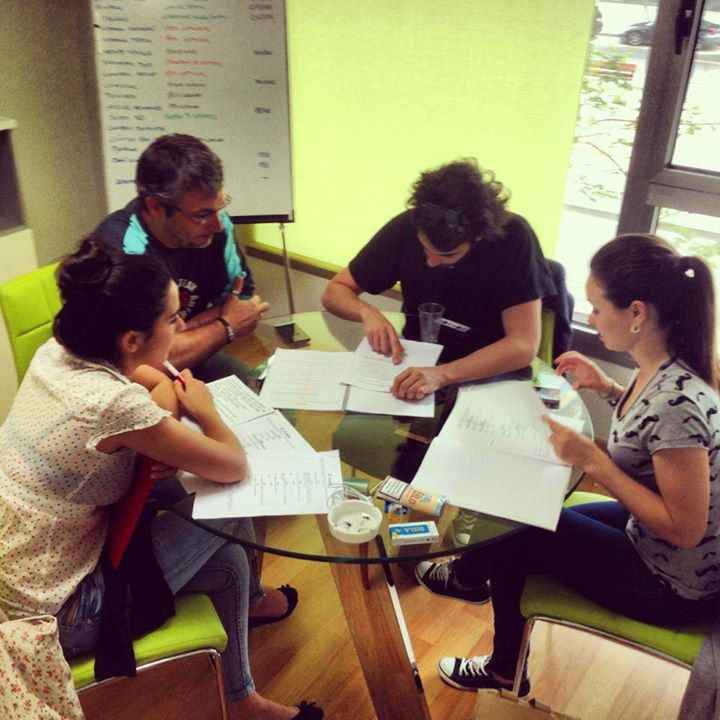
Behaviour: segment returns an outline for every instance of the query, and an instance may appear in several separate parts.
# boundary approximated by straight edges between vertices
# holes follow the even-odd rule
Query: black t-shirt
[[[108,216],[94,232],[107,242],[129,254],[140,254],[151,253],[163,262],[179,287],[180,299],[180,315],[187,321],[211,305],[220,304],[230,291],[233,280],[240,274],[244,275],[242,294],[250,298],[255,289],[253,279],[244,256],[235,243],[232,223],[226,212],[221,213],[223,229],[215,233],[209,246],[204,248],[168,248],[158,241],[145,225],[140,212],[140,202],[137,197],[121,209]]]
[[[378,294],[389,289],[397,282],[401,284],[403,299],[402,309],[406,316],[403,337],[414,340],[420,339],[417,305],[426,302],[437,302],[445,307],[444,318],[470,327],[470,331],[462,332],[441,326],[438,342],[445,346],[440,361],[447,362],[463,357],[504,337],[501,314],[507,308],[556,293],[555,288],[535,233],[523,217],[513,214],[506,225],[504,236],[496,240],[484,240],[474,243],[468,254],[452,267],[429,267],[410,215],[408,210],[389,221],[369,242],[349,264],[351,276],[366,293]]]

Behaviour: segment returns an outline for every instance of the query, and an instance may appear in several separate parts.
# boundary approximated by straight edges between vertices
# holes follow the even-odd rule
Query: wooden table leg
[[[414,674],[409,662],[382,567],[378,565],[368,566],[368,589],[364,590],[358,579],[358,573],[352,564],[332,563],[331,569],[378,720],[432,720],[418,676]],[[326,515],[317,515],[316,520],[328,555],[347,555],[347,546],[329,534]]]
[[[365,590],[370,590],[369,579],[369,572],[368,574],[369,567],[366,563],[359,566],[360,570],[362,585]],[[361,543],[359,546],[359,557],[364,558],[368,558],[368,543]]]

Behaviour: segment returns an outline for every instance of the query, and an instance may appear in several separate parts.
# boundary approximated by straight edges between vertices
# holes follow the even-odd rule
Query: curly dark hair
[[[412,187],[412,193],[406,205],[411,209],[413,221],[417,229],[424,232],[434,247],[442,251],[450,251],[463,242],[496,240],[504,236],[504,227],[511,215],[505,206],[510,195],[492,172],[482,170],[475,158],[464,158],[421,173]]]

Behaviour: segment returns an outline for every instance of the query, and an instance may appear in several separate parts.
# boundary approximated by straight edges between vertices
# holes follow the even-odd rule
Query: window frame
[[[660,208],[666,208],[720,216],[720,176],[712,172],[675,166],[671,162],[677,133],[689,82],[696,40],[705,2],[701,0],[660,0],[636,131],[618,224],[618,234],[630,232],[655,232]],[[689,33],[682,41],[682,53],[675,54],[675,26],[677,16],[690,13]]]

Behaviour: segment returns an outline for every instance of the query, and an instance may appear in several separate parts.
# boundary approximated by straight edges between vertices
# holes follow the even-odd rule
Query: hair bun
[[[65,301],[82,298],[87,299],[94,294],[102,291],[110,276],[115,265],[115,257],[118,251],[106,245],[103,241],[91,235],[82,242],[79,250],[64,261],[61,266],[58,277],[58,283],[62,296]]]

